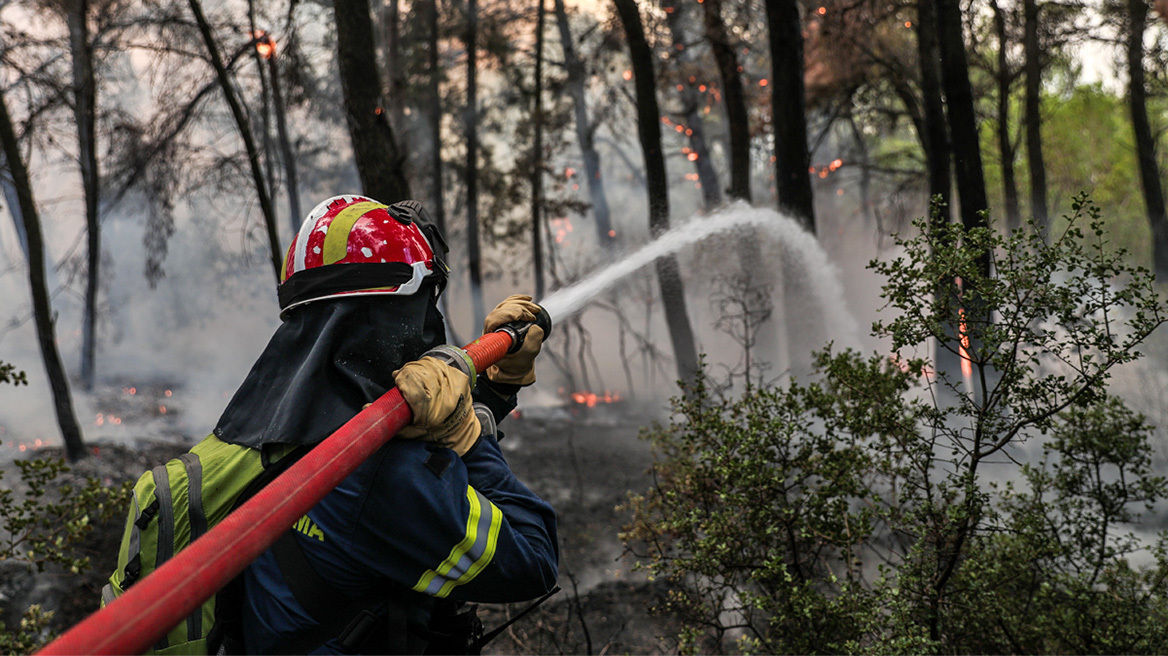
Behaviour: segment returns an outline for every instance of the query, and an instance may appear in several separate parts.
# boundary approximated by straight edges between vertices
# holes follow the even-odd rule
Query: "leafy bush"
[[[898,240],[903,256],[869,266],[888,279],[882,294],[896,318],[874,324],[874,332],[892,346],[893,354],[835,353],[830,346],[817,355],[815,380],[779,388],[749,387],[737,399],[719,395],[703,380],[674,401],[674,421],[645,432],[655,449],[654,488],[629,500],[633,518],[622,535],[650,575],[675,582],[670,609],[688,622],[679,640],[682,650],[781,653],[863,652],[1076,653],[1156,652],[1168,643],[1168,601],[1162,589],[1168,570],[1168,536],[1138,538],[1130,532],[1140,516],[1168,495],[1168,484],[1151,472],[1150,426],[1106,390],[1114,368],[1139,357],[1137,347],[1167,316],[1147,271],[1124,264],[1124,253],[1109,246],[1097,209],[1080,196],[1063,232],[1046,244],[1032,229],[1009,234],[916,222],[920,236]],[[962,371],[935,371],[930,347],[958,356]]]
[[[120,500],[131,484],[108,488],[95,478],[90,478],[78,485],[69,481],[70,469],[62,459],[15,460],[21,480],[19,495],[12,485],[0,490],[0,524],[4,528],[0,542],[0,561],[16,561],[39,573],[56,566],[77,576],[90,567],[89,557],[78,554],[77,545],[92,530],[94,523],[107,521],[121,514]],[[30,653],[53,637],[48,628],[54,612],[33,605],[24,614],[18,627],[6,627],[0,622],[0,653]]]

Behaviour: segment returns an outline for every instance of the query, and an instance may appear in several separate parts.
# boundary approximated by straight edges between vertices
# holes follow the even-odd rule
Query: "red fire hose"
[[[38,654],[141,654],[236,576],[355,469],[412,420],[411,410],[396,387],[392,389],[337,430],[225,519],[105,607],[97,611],[41,650]],[[509,324],[498,331],[483,336],[464,348],[477,373],[483,371],[520,344],[530,324]],[[536,323],[550,332],[550,320],[543,311]]]

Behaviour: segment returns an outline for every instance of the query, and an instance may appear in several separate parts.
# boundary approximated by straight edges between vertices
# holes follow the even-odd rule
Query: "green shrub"
[[[121,514],[120,503],[131,483],[109,488],[96,478],[90,478],[77,485],[67,475],[71,470],[59,457],[15,461],[21,481],[19,494],[12,485],[0,489],[0,522],[3,538],[0,542],[0,561],[16,561],[39,573],[52,569],[62,570],[76,576],[90,568],[89,558],[78,553],[77,544],[92,530],[94,523],[107,521]],[[0,653],[30,653],[53,637],[48,627],[54,612],[33,606],[27,609],[18,627],[6,627],[0,622]]]
[[[706,380],[674,400],[672,424],[645,431],[656,453],[653,488],[629,501],[633,519],[622,535],[651,577],[667,577],[676,587],[668,606],[688,624],[679,639],[683,651],[733,651],[769,653],[1077,653],[1154,652],[1168,644],[1168,602],[1164,595],[1167,537],[1138,539],[1126,531],[1168,493],[1163,477],[1152,476],[1148,425],[1106,390],[1113,368],[1140,357],[1136,348],[1167,316],[1147,271],[1124,264],[1124,252],[1110,247],[1097,209],[1080,196],[1063,232],[1046,243],[1030,228],[1010,234],[917,222],[919,237],[898,240],[903,256],[869,265],[888,280],[882,293],[894,318],[873,325],[893,353],[868,355],[828,348],[817,355],[815,380],[782,387],[749,387],[737,398],[715,394]],[[933,347],[966,356],[965,371],[934,371]],[[988,277],[980,264],[988,254],[994,268]]]

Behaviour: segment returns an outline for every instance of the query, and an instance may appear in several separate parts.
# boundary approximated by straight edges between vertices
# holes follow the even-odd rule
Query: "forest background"
[[[454,342],[469,341],[488,306],[512,290],[529,290],[539,299],[676,226],[751,211],[733,201],[775,210],[773,237],[721,241],[662,259],[559,326],[527,405],[536,410],[619,398],[649,419],[687,414],[663,402],[705,367],[724,403],[822,372],[825,362],[811,355],[826,342],[887,352],[901,337],[857,329],[887,303],[904,312],[863,264],[914,251],[911,239],[946,223],[1047,236],[1064,234],[1089,193],[1106,237],[1100,256],[1117,257],[1109,283],[1140,282],[1139,266],[1168,275],[1168,223],[1162,186],[1168,81],[1168,3],[1142,0],[1075,2],[983,0],[694,2],[530,3],[459,1],[228,3],[63,0],[0,5],[5,210],[14,220],[0,224],[6,321],[0,333],[0,357],[27,375],[28,387],[3,389],[0,440],[10,456],[59,444],[75,462],[93,451],[89,443],[152,434],[186,440],[205,433],[278,322],[273,272],[306,210],[326,196],[361,191],[382,200],[421,199],[447,235],[454,277],[444,302]],[[1156,425],[1163,423],[1162,373],[1148,364],[1139,374],[1105,383]],[[718,624],[713,634],[690,633],[678,644],[711,647],[732,634],[741,648],[812,650]],[[905,646],[930,649],[943,642],[938,605],[948,594],[932,588],[934,608]],[[945,330],[923,353],[940,372],[958,372],[972,347],[945,348]],[[140,391],[158,402],[126,423],[108,400]],[[1148,429],[1149,458],[1165,462],[1162,433]],[[726,612],[729,597],[721,596],[710,607]],[[768,607],[764,624],[783,614]]]

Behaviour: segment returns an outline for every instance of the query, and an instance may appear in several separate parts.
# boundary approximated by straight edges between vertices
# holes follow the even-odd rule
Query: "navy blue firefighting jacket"
[[[489,421],[484,436],[461,458],[452,451],[423,441],[395,439],[385,445],[296,523],[294,535],[313,570],[349,599],[359,599],[383,591],[412,598],[410,627],[426,627],[434,598],[489,602],[508,602],[532,599],[553,588],[557,577],[558,548],[554,510],[515,477],[503,456]],[[272,550],[268,550],[245,571],[243,619],[245,647],[248,653],[280,653],[286,640],[316,623],[286,585]],[[501,404],[499,396],[488,393],[492,413],[500,420],[514,407],[514,395]],[[336,652],[336,642],[328,642],[315,651],[322,653]]]

